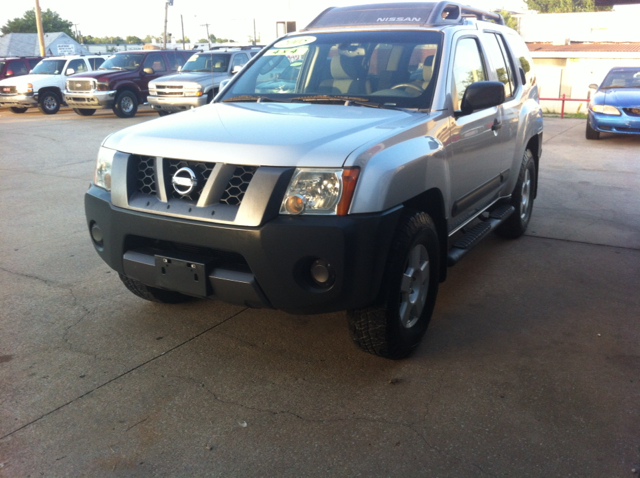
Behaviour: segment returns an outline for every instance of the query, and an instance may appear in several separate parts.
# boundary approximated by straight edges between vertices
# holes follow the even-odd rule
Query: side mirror
[[[234,65],[231,71],[231,75],[234,75],[240,71],[243,67],[243,65]]]
[[[65,76],[73,75],[75,72],[76,71],[72,68],[68,68],[65,73],[67,75]]]
[[[152,75],[155,73],[154,69],[150,67],[146,67],[148,68],[144,68],[143,71],[145,74]]]
[[[504,83],[497,81],[478,81],[468,86],[464,94],[461,104],[461,111],[464,116],[475,111],[500,105],[505,102]]]
[[[597,89],[598,87],[598,85],[594,83],[592,84],[590,84],[589,87],[591,89]]]

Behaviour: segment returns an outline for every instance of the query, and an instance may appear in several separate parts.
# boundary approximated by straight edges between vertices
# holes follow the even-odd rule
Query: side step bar
[[[516,209],[510,205],[505,205],[491,212],[489,218],[478,224],[463,234],[452,246],[448,253],[448,266],[453,266],[468,252],[492,231],[507,219]]]

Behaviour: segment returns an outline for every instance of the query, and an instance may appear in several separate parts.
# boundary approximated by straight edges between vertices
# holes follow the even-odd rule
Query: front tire
[[[178,292],[161,289],[145,285],[141,282],[121,274],[118,274],[121,280],[128,290],[137,296],[146,300],[154,302],[173,304],[185,302],[194,299],[191,297]]]
[[[515,212],[511,214],[507,220],[497,227],[495,231],[497,235],[507,238],[514,239],[518,238],[523,235],[527,228],[531,218],[537,179],[536,167],[533,155],[530,150],[526,150],[523,159],[520,172],[510,203],[515,208]]]
[[[10,107],[10,109],[13,113],[20,114],[24,113],[26,112],[28,108],[26,107]]]
[[[600,132],[592,128],[588,119],[587,118],[586,127],[586,131],[585,136],[587,140],[596,140],[600,139]]]
[[[129,118],[135,116],[138,108],[138,102],[136,96],[130,91],[123,91],[118,94],[116,98],[115,103],[112,109],[116,116],[123,118]]]
[[[53,92],[50,91],[40,94],[39,101],[39,109],[45,114],[50,114],[48,115],[56,114],[59,110],[61,105],[60,100],[57,94]]]
[[[415,210],[405,210],[396,230],[386,267],[382,286],[377,301],[371,306],[346,312],[351,338],[361,350],[379,356],[391,359],[400,359],[406,357],[416,348],[427,329],[435,304],[439,283],[439,245],[438,236],[434,222],[426,213]]]
[[[74,108],[73,108],[73,111],[77,114],[83,116],[91,116],[97,111],[94,109]]]

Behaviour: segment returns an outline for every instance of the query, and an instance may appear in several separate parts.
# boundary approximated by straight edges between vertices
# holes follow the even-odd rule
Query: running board
[[[489,218],[483,221],[464,233],[452,246],[448,253],[448,266],[453,266],[468,252],[492,231],[507,219],[516,209],[510,205],[506,205],[496,209],[490,213]]]

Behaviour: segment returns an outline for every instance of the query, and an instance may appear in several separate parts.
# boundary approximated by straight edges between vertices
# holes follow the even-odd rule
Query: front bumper
[[[38,106],[38,96],[33,94],[17,94],[13,95],[0,95],[0,106],[5,107],[34,107]]]
[[[363,307],[375,301],[381,283],[388,252],[401,208],[375,214],[344,216],[278,216],[259,227],[242,227],[166,217],[114,207],[110,193],[92,185],[84,198],[88,228],[98,225],[103,235],[102,245],[94,244],[99,255],[114,270],[154,287],[164,288],[202,297],[216,297],[221,300],[253,307],[270,307],[293,313],[321,313]],[[201,293],[182,285],[170,287],[161,275],[159,261],[166,257],[199,265],[208,281]],[[333,281],[331,287],[319,287],[311,278],[310,267],[318,258],[330,265]]]
[[[169,96],[153,96],[149,95],[147,99],[148,102],[153,109],[171,112],[178,112],[201,106],[207,104],[207,95],[196,97],[177,96],[173,97]]]
[[[630,116],[623,112],[620,116],[608,115],[589,111],[588,116],[589,116],[588,120],[592,128],[597,131],[604,132],[622,134],[640,134],[640,116]]]
[[[65,90],[64,95],[66,104],[73,108],[84,108],[89,109],[112,108],[115,102],[116,91],[103,91],[81,92],[72,92]]]

